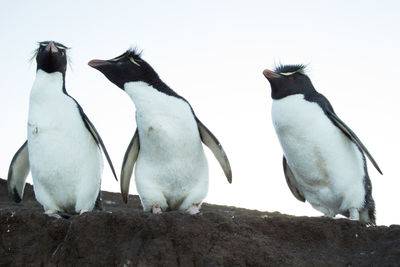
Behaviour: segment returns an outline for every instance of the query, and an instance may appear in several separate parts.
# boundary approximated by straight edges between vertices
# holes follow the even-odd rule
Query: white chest
[[[57,172],[57,167],[60,173],[64,171],[74,172],[74,166],[78,166],[84,160],[90,162],[92,158],[95,162],[92,164],[99,166],[98,148],[95,142],[86,128],[82,120],[76,103],[68,96],[63,93],[62,88],[63,83],[61,73],[53,73],[49,74],[39,70],[31,91],[27,129],[29,156],[33,175],[38,170],[42,171]]]
[[[347,196],[351,198],[352,193],[358,202],[362,202],[364,195],[363,183],[364,173],[364,164],[361,153],[358,149],[328,118],[318,104],[304,100],[304,96],[299,94],[286,97],[282,99],[273,101],[272,108],[272,120],[281,145],[289,165],[306,196],[307,200],[313,199],[317,201],[324,201],[333,206],[338,206],[342,205],[338,200],[343,199]]]
[[[343,138],[340,130],[335,127],[325,115],[317,103],[307,102],[301,94],[293,95],[278,100],[274,100],[272,104],[272,120],[276,132],[285,152],[289,152],[293,150],[307,149],[305,150],[319,149],[319,147],[325,147],[329,142],[329,140],[334,141]]]
[[[183,100],[160,92],[144,83],[139,82],[137,83],[130,83],[125,86],[127,92],[135,104],[137,112],[137,122],[141,145],[141,154],[151,156],[153,161],[158,159],[161,161],[172,160],[179,158],[193,157],[193,151],[197,151],[201,147],[201,143],[197,125],[188,103]]]
[[[137,125],[139,130],[140,144],[140,151],[136,165],[135,176],[137,189],[142,199],[157,199],[160,194],[172,203],[179,203],[189,195],[196,191],[201,193],[196,203],[202,202],[208,188],[208,165],[204,153],[196,121],[188,103],[181,99],[164,94],[144,83],[138,82],[125,84],[125,89],[135,104],[137,112]]]
[[[62,92],[62,77],[61,73],[53,73],[49,74],[39,70],[31,91],[30,97],[28,121],[28,137],[34,138],[44,134],[57,132],[60,134],[73,134],[74,130],[82,125],[82,121],[76,103],[69,97]]]
[[[82,121],[77,105],[73,99],[62,92],[63,83],[61,73],[45,73],[39,69],[31,91],[27,129],[28,139],[29,161],[33,179],[36,197],[45,209],[81,211],[80,209],[91,209],[96,198],[100,184],[102,168],[102,158],[99,150],[94,140]]]

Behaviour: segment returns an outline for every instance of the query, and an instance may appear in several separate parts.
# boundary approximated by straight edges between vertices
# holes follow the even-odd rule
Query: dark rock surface
[[[90,265],[97,266],[400,266],[400,225],[372,227],[366,227],[357,222],[341,219],[298,217],[223,206],[204,204],[200,215],[191,216],[175,211],[156,215],[142,212],[138,196],[130,196],[128,205],[123,204],[120,194],[103,192],[103,201],[104,211],[96,211],[67,219],[55,219],[44,215],[42,208],[35,200],[31,185],[27,185],[23,201],[17,204],[8,199],[5,180],[0,180],[0,266],[86,266]]]

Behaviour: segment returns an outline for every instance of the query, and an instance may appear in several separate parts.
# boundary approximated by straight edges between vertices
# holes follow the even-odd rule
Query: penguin
[[[174,91],[160,79],[155,70],[141,57],[141,53],[134,49],[130,49],[121,55],[109,60],[91,60],[88,64],[102,73],[113,83],[128,94],[136,107],[136,130],[124,156],[120,180],[121,192],[124,202],[127,203],[130,180],[135,165],[135,181],[144,211],[149,211],[156,214],[171,210],[179,210],[191,214],[199,213],[201,204],[207,193],[209,180],[208,163],[203,150],[202,142],[209,147],[220,164],[227,178],[228,182],[232,183],[232,173],[229,161],[220,143],[212,133],[197,117],[188,101]]]
[[[66,92],[65,79],[67,64],[67,47],[60,43],[53,41],[40,42],[35,54],[37,65],[36,77],[30,93],[27,129],[27,139],[14,156],[9,167],[8,180],[8,192],[15,202],[20,202],[22,198],[27,174],[31,171],[35,195],[47,215],[60,218],[60,214],[81,214],[92,210],[95,205],[101,208],[101,194],[100,189],[103,166],[102,150],[106,157],[115,178],[117,179],[113,165],[105,146],[98,132],[77,101]]]
[[[313,207],[328,217],[334,217],[339,213],[353,220],[358,220],[367,225],[376,225],[375,204],[372,194],[372,185],[368,174],[365,154],[381,175],[382,173],[377,163],[357,136],[335,113],[332,106],[326,97],[316,91],[310,79],[305,72],[305,65],[280,65],[273,71],[267,69],[262,72],[269,82],[271,87],[272,107],[272,122],[283,151],[283,166],[285,178],[290,190],[297,199],[303,202],[308,201]]]

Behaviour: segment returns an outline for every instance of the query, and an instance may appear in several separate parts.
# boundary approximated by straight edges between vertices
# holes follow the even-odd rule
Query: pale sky
[[[400,108],[398,104],[399,90],[400,4],[396,1],[218,1],[11,1],[3,2],[0,9],[0,35],[2,39],[0,53],[0,121],[3,125],[0,134],[0,177],[6,178],[11,157],[26,139],[26,128],[30,90],[35,78],[36,64],[28,62],[39,41],[55,40],[71,48],[69,55],[71,59],[66,78],[66,90],[79,102],[103,138],[118,174],[120,173],[123,156],[135,129],[134,106],[128,95],[111,83],[99,72],[86,65],[88,61],[95,58],[104,59],[113,58],[132,46],[143,50],[143,57],[170,87],[189,101],[197,115],[221,142],[230,160],[233,172],[233,183],[229,185],[214,156],[205,147],[210,167],[210,190],[205,202],[304,216],[322,216],[307,203],[299,202],[291,193],[286,184],[281,164],[282,152],[271,121],[270,85],[261,72],[266,68],[273,68],[277,64],[309,64],[308,73],[316,89],[329,99],[339,117],[355,131],[383,170],[383,177],[369,163],[369,170],[377,212],[377,223],[381,225],[400,224],[399,196],[400,178],[398,172],[400,140],[399,120]],[[105,164],[102,183],[102,190],[119,192],[119,183],[113,179],[109,167]],[[129,193],[137,194],[133,181]]]

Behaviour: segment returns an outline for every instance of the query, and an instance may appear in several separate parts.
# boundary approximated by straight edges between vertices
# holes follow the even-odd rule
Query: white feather
[[[170,208],[184,210],[193,204],[200,204],[207,194],[208,190],[208,166],[195,119],[187,102],[175,97],[164,94],[144,82],[130,82],[125,84],[125,90],[134,102],[137,112],[137,122],[140,140],[140,150],[135,169],[135,176],[136,186],[144,208],[147,211],[157,204],[166,209],[169,203]]]
[[[94,204],[99,190],[103,165],[103,160],[100,152],[93,138],[83,123],[76,103],[68,96],[63,93],[63,78],[61,73],[57,72],[51,74],[38,70],[30,95],[28,123],[28,140],[29,158],[36,198],[44,207],[45,211],[55,211],[78,212],[93,209]]]
[[[272,121],[289,165],[304,194],[307,201],[316,209],[331,217],[341,212],[347,211],[351,208],[361,208],[364,204],[365,191],[363,183],[364,175],[364,164],[362,156],[356,145],[347,138],[329,119],[317,103],[306,101],[301,93],[272,101]]]

